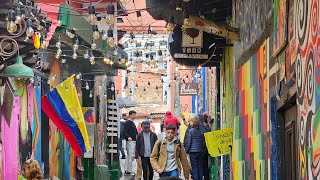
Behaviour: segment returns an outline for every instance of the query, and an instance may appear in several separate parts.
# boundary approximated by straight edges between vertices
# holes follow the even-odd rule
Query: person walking
[[[204,142],[204,138],[203,134],[200,129],[199,124],[200,126],[200,121],[197,115],[195,114],[190,114],[189,118],[192,123],[192,127],[187,132],[185,136],[184,145],[186,151],[189,155],[192,169],[191,173],[193,180],[202,180],[203,178],[203,156]]]
[[[210,179],[209,162],[209,155],[208,150],[205,144],[203,152],[203,172],[204,180],[208,180]],[[208,125],[208,119],[209,119],[207,115],[201,115],[199,119],[200,119],[200,130],[203,134],[211,131],[210,127]]]
[[[120,133],[119,146],[120,148],[119,149],[121,153],[122,156],[121,159],[126,159],[126,155],[125,154],[123,145],[123,141],[125,138],[124,139],[124,134],[123,134],[126,121],[127,121],[127,116],[124,112],[122,115],[122,117],[120,121]]]
[[[188,180],[190,175],[190,167],[187,159],[187,155],[184,149],[179,140],[178,141],[175,135],[176,131],[176,127],[172,124],[170,124],[165,127],[166,131],[165,130],[166,135],[165,139],[161,140],[157,140],[157,141],[154,146],[150,159],[151,164],[154,170],[155,170],[159,173],[160,177],[161,178],[173,176],[174,177],[179,177],[179,174],[180,176],[183,169],[184,176],[186,180]]]
[[[127,156],[125,164],[125,175],[134,175],[134,173],[132,171],[132,164],[134,160],[135,156],[136,137],[138,133],[137,130],[135,123],[133,122],[135,118],[136,112],[137,111],[131,110],[129,113],[129,117],[126,123],[125,123],[123,135],[126,140]]]
[[[171,112],[169,111],[167,111],[165,115],[164,124],[165,127],[170,124],[173,124],[176,128],[176,130],[178,130],[180,125],[181,125],[177,117],[173,116]]]
[[[152,180],[153,178],[153,170],[150,162],[150,158],[154,145],[157,140],[157,135],[153,132],[150,129],[150,122],[148,121],[143,121],[142,124],[143,131],[138,133],[137,137],[136,150],[136,159],[140,159],[141,163],[142,161],[143,179],[146,180]]]

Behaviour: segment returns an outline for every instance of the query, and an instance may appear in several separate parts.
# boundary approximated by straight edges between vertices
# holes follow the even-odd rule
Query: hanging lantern
[[[167,32],[168,30],[169,32],[173,31],[174,27],[175,29],[174,18],[172,14],[169,18],[167,26],[166,30],[167,28]]]
[[[115,21],[115,17],[114,16],[115,9],[114,5],[110,2],[108,6],[107,7],[107,12],[106,23],[109,25],[113,25]]]
[[[16,14],[15,11],[11,9],[12,10],[9,10],[7,22],[7,30],[9,33],[13,33],[17,31],[17,26],[15,22],[16,16],[15,18]]]
[[[95,9],[94,5],[92,5],[91,1],[90,4],[88,8],[89,13],[88,20],[89,23],[94,24],[98,21],[97,20],[95,13]]]
[[[79,40],[80,39],[76,38],[74,43],[73,46],[73,50],[76,51],[78,50],[79,46]]]
[[[93,33],[92,38],[96,40],[99,39],[100,35],[99,31],[98,30],[98,26],[97,25],[93,25]]]
[[[15,22],[16,24],[20,24],[22,19],[21,11],[19,7],[17,7],[15,11],[16,14],[15,18]]]
[[[28,19],[26,23],[27,23],[26,35],[29,37],[32,37],[34,34],[34,29],[32,27],[32,20],[30,19]]]
[[[139,11],[136,12],[137,17],[137,21],[140,23],[144,22],[143,21],[141,14],[141,12]]]

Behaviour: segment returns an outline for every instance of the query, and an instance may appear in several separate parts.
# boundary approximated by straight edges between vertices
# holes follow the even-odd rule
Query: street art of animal
[[[270,173],[270,125],[268,119],[268,109],[267,105],[268,101],[268,89],[266,68],[265,67],[268,56],[267,50],[268,40],[260,48],[257,53],[246,62],[238,71],[238,88],[236,114],[234,122],[234,136],[232,158],[232,171],[234,179],[268,179],[270,176],[269,171]]]
[[[320,12],[319,13],[320,4],[320,0],[311,0],[307,1],[301,0],[296,0],[294,4],[294,9],[293,30],[294,38],[290,43],[291,51],[296,53],[296,59],[292,60],[296,62],[297,96],[297,103],[300,107],[298,112],[300,121],[299,128],[299,175],[300,179],[320,179],[320,128],[319,124],[320,116],[320,51],[320,26],[319,22]]]

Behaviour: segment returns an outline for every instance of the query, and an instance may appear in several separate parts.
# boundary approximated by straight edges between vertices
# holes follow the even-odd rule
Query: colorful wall
[[[320,179],[320,121],[320,61],[319,57],[320,39],[320,25],[319,21],[320,13],[319,9],[320,7],[320,0],[310,0],[308,1],[295,1],[293,9],[295,15],[294,18],[293,28],[294,40],[290,42],[289,46],[293,48],[289,50],[292,55],[290,61],[290,62],[295,61],[296,65],[296,76],[297,98],[297,103],[299,107],[298,114],[298,118],[300,126],[299,148],[298,152],[299,156],[299,175],[300,179]]]
[[[238,78],[237,83],[238,83],[236,99],[236,109],[234,123],[234,135],[232,159],[232,172],[235,179],[268,179],[270,176],[270,136],[269,134],[270,126],[268,118],[268,84],[266,63],[268,59],[268,44],[266,41],[260,48],[257,53],[250,58],[244,65],[239,68],[236,74]]]
[[[19,81],[12,81],[15,97],[11,92],[7,83],[0,88],[1,110],[1,130],[0,171],[0,179],[12,180],[16,180],[21,173],[22,164],[28,159],[33,158],[37,160],[43,170],[41,143],[41,113],[39,105],[40,91],[40,87],[35,87],[27,85],[23,82]]]
[[[250,58],[243,66],[240,66],[237,74],[238,78],[238,90],[236,110],[236,116],[234,122],[234,135],[233,158],[232,169],[233,167],[233,176],[237,179],[255,179],[277,178],[276,166],[271,169],[270,160],[270,156],[278,156],[277,153],[285,153],[282,151],[271,151],[270,148],[275,143],[277,136],[270,137],[277,129],[270,126],[269,121],[277,121],[275,104],[271,106],[272,111],[269,111],[270,104],[270,99],[278,95],[275,101],[277,102],[283,99],[279,87],[296,90],[297,96],[296,102],[298,106],[298,126],[296,134],[298,135],[297,155],[298,163],[298,170],[297,174],[299,179],[320,179],[320,107],[320,82],[319,78],[320,66],[319,64],[320,30],[319,20],[320,16],[320,0],[315,0],[305,1],[299,0],[293,1],[279,0],[275,0],[273,6],[274,19],[273,24],[273,32],[267,37],[270,37],[270,49],[268,41],[261,46],[257,53]],[[295,85],[291,87],[290,80],[295,80]],[[235,45],[235,50],[239,52],[239,46]],[[270,69],[270,74],[265,70]]]

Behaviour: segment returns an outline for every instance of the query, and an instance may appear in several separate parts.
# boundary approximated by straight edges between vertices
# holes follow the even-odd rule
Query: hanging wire
[[[6,58],[13,56],[17,53],[19,56],[19,46],[17,42],[14,38],[17,38],[21,36],[25,31],[27,26],[26,27],[26,22],[23,18],[21,22],[21,23],[17,24],[19,25],[19,31],[16,33],[10,33],[9,31],[9,36],[0,36],[0,39],[3,39],[0,42],[0,53],[2,58],[5,59],[2,57],[8,57]],[[9,45],[4,46],[5,41],[6,42],[10,42],[11,40],[12,47],[10,52],[5,51],[5,48]]]
[[[161,7],[166,7],[169,5],[157,5],[157,6],[142,8],[140,9],[126,10],[126,14],[130,14],[135,13],[138,11],[147,11],[145,10]],[[44,9],[44,12],[48,14],[52,13],[60,15],[64,15],[81,16],[88,16],[85,14],[81,14],[67,13],[63,13],[51,11],[45,11]],[[37,10],[37,8],[32,6],[24,5],[17,3],[16,3],[13,5],[20,7],[25,7],[29,9],[32,9]],[[74,10],[85,11],[89,8],[88,7],[78,8],[73,8],[63,7],[67,10]],[[47,3],[39,2],[39,3],[54,7],[59,7],[62,5],[58,5]],[[119,14],[121,15],[115,15],[115,17],[122,17],[123,15]],[[87,2],[79,3],[81,2],[71,1],[73,2],[82,4]],[[106,11],[103,11],[99,13],[106,13]],[[97,3],[95,5],[103,1],[101,0]],[[102,16],[102,18],[107,18],[104,16]],[[117,12],[123,12],[121,11],[114,11]]]

